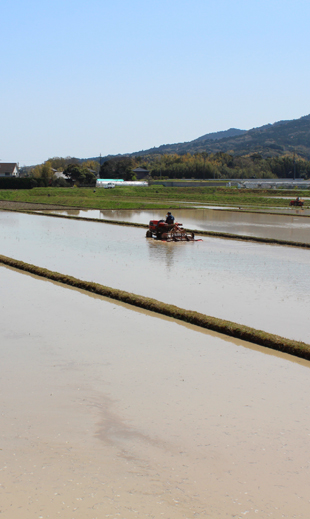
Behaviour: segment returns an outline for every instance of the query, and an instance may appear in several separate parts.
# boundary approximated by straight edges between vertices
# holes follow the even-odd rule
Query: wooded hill
[[[207,134],[187,143],[172,144],[124,155],[102,157],[100,175],[104,178],[122,177],[124,166],[130,171],[136,167],[141,167],[147,169],[153,178],[271,178],[310,178],[310,115],[295,120],[281,121],[246,131],[233,128],[226,131]]]
[[[49,167],[51,171],[62,171],[70,164],[75,164],[83,168],[85,178],[89,171],[103,178],[132,178],[134,169],[138,167],[147,169],[153,178],[195,178],[199,179],[234,178],[303,178],[310,178],[310,115],[295,120],[281,121],[247,131],[235,129],[204,135],[190,142],[162,146],[129,154],[100,157],[95,157],[91,159],[79,159],[70,157],[49,159],[44,165]],[[35,176],[42,176],[42,165],[36,168],[25,168]]]
[[[310,161],[310,115],[308,115],[296,120],[282,121],[245,131],[246,130],[231,129],[226,131],[208,134],[189,142],[165,145],[130,154],[130,156],[137,156],[155,154],[165,154],[176,153],[180,155],[188,153],[206,152],[211,153],[224,152],[232,155],[245,156],[243,155],[260,154],[263,158],[297,154],[295,155]]]

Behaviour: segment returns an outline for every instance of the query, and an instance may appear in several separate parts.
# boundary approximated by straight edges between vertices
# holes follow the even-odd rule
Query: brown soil
[[[0,200],[0,211],[1,209],[8,210],[49,210],[60,209],[60,208],[65,210],[70,209],[74,209],[74,207],[68,207],[50,204],[45,204],[25,202],[20,202]]]

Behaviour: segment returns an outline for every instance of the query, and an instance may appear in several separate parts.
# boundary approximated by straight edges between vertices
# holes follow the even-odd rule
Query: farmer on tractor
[[[173,224],[175,219],[173,215],[172,216],[171,212],[168,212],[166,216],[166,223],[169,224]]]
[[[182,224],[175,221],[175,219],[171,212],[167,212],[166,220],[150,220],[148,229],[146,232],[146,237],[164,241],[194,241],[195,237],[194,232],[183,229]]]

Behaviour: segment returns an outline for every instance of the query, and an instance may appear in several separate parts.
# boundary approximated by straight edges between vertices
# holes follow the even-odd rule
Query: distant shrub
[[[70,185],[64,178],[60,177],[59,178],[53,179],[52,184],[53,187],[69,187]]]
[[[31,189],[38,186],[37,180],[34,179],[29,177],[25,178],[7,177],[0,177],[0,189]]]

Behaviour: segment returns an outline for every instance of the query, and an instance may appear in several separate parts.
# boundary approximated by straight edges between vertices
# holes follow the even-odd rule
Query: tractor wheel
[[[152,238],[152,231],[148,230],[147,230],[146,234],[146,238]]]

